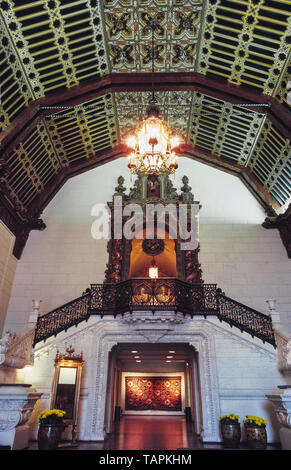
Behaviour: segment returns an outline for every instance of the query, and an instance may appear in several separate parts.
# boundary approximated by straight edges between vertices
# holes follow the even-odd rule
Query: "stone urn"
[[[31,415],[37,401],[43,394],[38,392],[28,384],[13,384],[5,383],[0,385],[0,446],[7,447],[13,450],[21,450],[28,447],[29,439],[29,432],[30,428],[27,423]]]
[[[250,416],[249,414],[243,422],[244,424],[244,431],[246,444],[249,449],[256,450],[265,450],[267,445],[266,419],[265,421],[262,417]]]
[[[249,449],[256,450],[265,450],[267,446],[267,435],[266,428],[264,427],[251,427],[245,426],[244,428],[245,434],[246,444]]]
[[[40,413],[39,419],[38,442],[38,446],[39,450],[53,450],[57,449],[62,433],[66,426],[63,421],[63,416],[66,414],[64,410],[53,409],[51,410],[47,410]]]
[[[240,424],[238,423],[229,424],[225,423],[221,423],[220,426],[222,439],[223,447],[228,448],[239,448],[240,441],[241,437],[241,431]]]
[[[40,424],[37,437],[38,441],[38,450],[54,450],[58,448],[58,445],[61,439],[61,435],[65,428],[65,426],[61,424],[57,425],[51,424],[46,425],[44,424]]]

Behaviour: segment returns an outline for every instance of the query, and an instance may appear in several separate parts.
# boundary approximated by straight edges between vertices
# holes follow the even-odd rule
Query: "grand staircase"
[[[191,317],[204,315],[204,319],[209,316],[216,316],[219,320],[237,328],[272,345],[276,348],[274,333],[271,318],[224,295],[221,290],[217,288],[216,284],[190,284],[177,279],[142,279],[132,279],[116,284],[92,284],[81,296],[46,314],[38,317],[35,331],[34,346],[39,342],[77,325],[83,321],[87,321],[91,315],[110,316],[124,315],[124,313],[138,311],[151,311],[153,315],[157,310],[164,310],[178,312]]]

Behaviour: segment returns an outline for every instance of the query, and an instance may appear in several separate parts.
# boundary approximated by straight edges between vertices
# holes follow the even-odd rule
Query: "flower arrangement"
[[[63,424],[63,418],[66,413],[65,411],[57,409],[54,409],[50,410],[46,410],[40,413],[39,417],[39,421],[41,425],[59,425]]]
[[[223,424],[239,424],[239,416],[234,414],[231,414],[227,415],[222,415],[220,418],[220,423]]]
[[[258,427],[265,428],[267,422],[263,418],[255,416],[249,415],[247,415],[245,420],[243,420],[243,422],[244,426],[251,427]]]

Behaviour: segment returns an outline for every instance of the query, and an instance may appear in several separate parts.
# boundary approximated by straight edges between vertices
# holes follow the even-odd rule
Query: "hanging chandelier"
[[[174,173],[178,166],[177,161],[177,156],[175,152],[180,143],[180,139],[177,135],[173,135],[167,124],[159,118],[159,107],[152,103],[147,110],[147,118],[140,123],[134,134],[129,136],[126,143],[130,153],[128,166],[132,173],[139,173],[158,174],[162,172]]]
[[[154,93],[154,84],[152,79],[152,94],[150,103],[147,109],[147,117],[137,127],[133,133],[127,137],[126,142],[129,154],[128,158],[129,160],[128,166],[131,172],[136,174],[145,173],[151,175],[157,175],[163,172],[172,173],[178,168],[176,152],[182,140],[180,136],[171,131],[167,123],[160,118],[160,110],[156,103],[157,103]],[[154,31],[157,27],[155,23],[151,21],[150,25],[152,32],[152,50],[151,54],[152,60],[152,77],[154,76]]]

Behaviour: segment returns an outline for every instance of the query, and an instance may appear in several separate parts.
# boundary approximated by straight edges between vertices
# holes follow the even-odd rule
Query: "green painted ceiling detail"
[[[152,31],[150,27],[151,20],[156,23],[157,27],[154,33],[154,43],[155,67],[156,71],[186,71],[195,69],[198,55],[198,45],[202,14],[202,1],[180,0],[144,0],[140,1],[122,0],[104,0],[104,8],[105,24],[110,66],[112,71],[126,72],[151,71],[151,45]]]
[[[54,178],[61,169],[69,166],[78,160],[89,159],[101,150],[109,148],[115,145],[117,141],[116,126],[116,120],[114,112],[112,94],[108,94],[85,103],[81,106],[72,108],[67,107],[59,111],[54,115],[48,115],[41,122],[9,155],[7,161],[9,171],[8,182],[24,205],[29,205],[34,199]]]
[[[159,23],[154,36],[155,72],[198,72],[215,79],[220,83],[230,83],[274,97],[289,110],[288,92],[291,87],[291,6],[290,2],[275,0],[86,0],[0,0],[0,69],[1,91],[0,124],[5,136],[26,107],[34,101],[97,79],[110,73],[151,72],[151,19]],[[177,131],[182,132],[195,148],[243,167],[257,178],[256,189],[263,194],[269,193],[275,200],[275,209],[285,204],[291,195],[290,180],[291,162],[290,143],[266,116],[254,110],[247,110],[204,94],[185,90],[158,92],[157,96],[162,114]],[[48,187],[61,170],[83,159],[89,160],[95,153],[113,146],[122,140],[122,136],[144,116],[150,92],[121,92],[104,95],[73,109],[60,110],[56,115],[42,119],[8,155],[9,185],[21,203],[27,206]]]
[[[205,16],[205,25],[202,37],[201,51],[198,71],[203,73],[226,78],[229,82],[241,85],[242,84],[258,88],[266,94],[273,95],[280,80],[281,71],[285,64],[290,50],[291,36],[291,4],[285,1],[257,0],[248,1],[242,0],[237,1],[221,0],[209,0]]]

